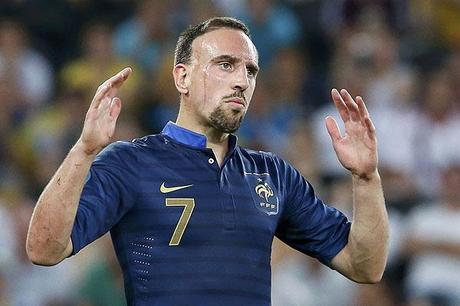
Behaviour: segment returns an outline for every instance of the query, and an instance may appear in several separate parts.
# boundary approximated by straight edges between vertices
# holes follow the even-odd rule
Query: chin
[[[226,109],[222,106],[220,106],[211,113],[209,117],[209,121],[214,128],[224,133],[232,133],[236,132],[239,128],[244,117],[246,113],[244,109]]]

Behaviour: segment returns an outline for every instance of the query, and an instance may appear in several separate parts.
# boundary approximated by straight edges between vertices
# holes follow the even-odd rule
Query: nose
[[[233,87],[234,90],[237,90],[242,92],[246,90],[249,86],[249,80],[246,67],[244,65],[240,65],[234,72]]]

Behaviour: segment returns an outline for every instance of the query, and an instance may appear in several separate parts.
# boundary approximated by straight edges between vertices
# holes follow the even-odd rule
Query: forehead
[[[258,62],[258,55],[254,45],[248,36],[239,30],[224,28],[220,29],[214,30],[197,37],[192,44],[192,57],[196,58],[199,61],[208,61],[218,56],[225,55],[230,55],[245,61],[252,61],[256,63]]]

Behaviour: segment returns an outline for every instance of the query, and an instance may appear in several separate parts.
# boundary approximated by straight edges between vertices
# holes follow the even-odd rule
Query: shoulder
[[[273,152],[260,151],[243,148],[239,147],[241,154],[245,160],[249,160],[260,168],[261,166],[269,170],[275,170],[279,173],[284,173],[284,172],[293,170],[293,167],[286,161]]]
[[[240,152],[243,157],[252,159],[256,161],[273,161],[278,158],[274,153],[257,150],[253,150],[241,147],[239,147]]]
[[[276,154],[271,152],[260,151],[256,151],[239,147],[242,155],[243,155],[245,159],[250,159],[252,163],[256,164],[256,168],[266,170],[264,171],[272,175],[276,175],[281,182],[288,187],[293,187],[302,185],[304,182],[308,182],[298,170],[292,165],[287,161]]]
[[[155,148],[161,143],[163,138],[159,135],[149,135],[141,138],[137,138],[130,141],[117,141],[110,144],[101,151],[96,158],[95,162],[108,162],[115,161],[125,163],[130,162],[137,161],[142,154]]]

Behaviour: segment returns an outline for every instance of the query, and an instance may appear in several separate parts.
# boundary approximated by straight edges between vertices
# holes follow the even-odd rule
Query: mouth
[[[223,102],[227,103],[231,103],[230,104],[242,107],[245,107],[246,105],[245,101],[243,100],[245,99],[239,98],[232,98]]]

